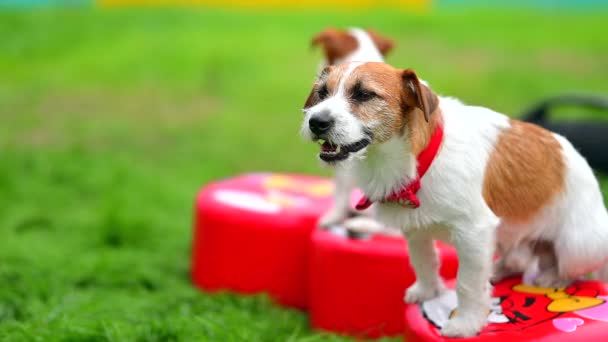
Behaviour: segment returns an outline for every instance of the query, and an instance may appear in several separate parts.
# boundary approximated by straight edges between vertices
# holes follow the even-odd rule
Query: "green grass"
[[[384,12],[358,13],[250,13],[186,9],[63,11],[0,12],[0,340],[4,341],[36,340],[41,341],[345,341],[349,338],[311,332],[305,313],[278,308],[261,296],[210,295],[194,290],[189,281],[192,200],[197,190],[210,180],[252,170],[270,170],[328,174],[315,163],[315,147],[298,138],[301,110],[321,55],[309,49],[309,37],[326,26],[369,25],[396,39],[399,47],[388,58],[393,65],[415,68],[439,93],[448,94],[516,116],[527,106],[542,97],[572,90],[600,94],[608,94],[608,26],[605,13],[541,13],[505,11],[440,12],[427,15]]]

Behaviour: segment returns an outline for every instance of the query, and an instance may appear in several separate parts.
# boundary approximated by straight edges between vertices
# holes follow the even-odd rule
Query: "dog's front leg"
[[[410,262],[416,274],[416,282],[408,288],[405,295],[405,301],[408,303],[419,303],[439,296],[444,289],[444,285],[438,271],[440,264],[437,251],[432,237],[426,232],[414,232],[406,235],[408,243]]]
[[[353,181],[347,169],[341,168],[337,168],[336,171],[334,195],[334,206],[322,216],[319,222],[319,226],[326,228],[336,224],[342,223],[348,216],[350,208],[350,198],[353,187]]]
[[[453,233],[453,241],[458,253],[459,265],[457,276],[457,289],[458,307],[456,315],[448,321],[441,331],[442,335],[449,337],[469,337],[474,336],[486,325],[490,304],[491,287],[489,283],[491,272],[494,241],[494,229],[485,225],[470,225],[466,228],[462,226],[455,229]]]

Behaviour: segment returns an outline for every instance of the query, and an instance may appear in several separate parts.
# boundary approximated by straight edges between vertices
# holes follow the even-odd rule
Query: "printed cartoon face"
[[[527,329],[546,322],[552,322],[555,328],[570,333],[585,322],[580,317],[595,320],[608,321],[608,303],[597,287],[583,283],[576,283],[566,288],[557,289],[532,287],[521,284],[521,279],[513,278],[504,281],[495,287],[491,311],[488,317],[488,325],[480,334],[508,331],[517,331]],[[421,309],[426,319],[440,329],[450,317],[457,314],[457,305],[456,294],[454,290],[450,290],[440,297],[426,302],[421,305]]]

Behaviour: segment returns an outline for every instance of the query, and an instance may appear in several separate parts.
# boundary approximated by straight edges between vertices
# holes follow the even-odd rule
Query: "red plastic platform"
[[[455,291],[451,290],[439,298],[426,302],[420,306],[412,305],[407,308],[405,315],[406,332],[404,341],[411,342],[467,341],[525,342],[530,341],[559,342],[586,341],[584,342],[608,341],[608,284],[592,281],[579,281],[566,288],[552,289],[523,286],[519,278],[512,278],[495,285],[492,310],[488,318],[488,325],[477,337],[463,339],[443,338],[439,333],[439,329],[453,313],[457,305]]]
[[[404,329],[403,314],[406,306],[403,300],[406,288],[415,281],[415,275],[410,265],[406,241],[402,238],[376,235],[367,240],[358,240],[341,237],[330,232],[318,230],[313,233],[310,269],[310,311],[311,323],[314,328],[349,334],[354,336],[375,338],[384,335],[402,334]],[[447,279],[455,278],[457,270],[457,257],[454,248],[439,244],[440,256],[442,261],[441,274]]]
[[[282,304],[304,309],[307,305],[308,264],[311,233],[320,217],[332,204],[333,183],[329,179],[298,175],[272,174],[249,174],[207,185],[196,198],[192,266],[192,279],[197,286],[206,290],[230,290],[242,293],[254,293],[265,292]]]

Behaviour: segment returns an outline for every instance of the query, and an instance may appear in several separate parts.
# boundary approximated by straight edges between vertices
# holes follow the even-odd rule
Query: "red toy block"
[[[406,305],[403,300],[406,288],[415,281],[415,275],[409,263],[407,244],[403,238],[375,235],[365,241],[341,237],[327,231],[318,230],[313,233],[310,269],[310,313],[311,323],[314,328],[349,334],[355,336],[375,338],[384,335],[402,334],[404,329],[403,314]],[[447,280],[455,277],[457,270],[457,257],[454,249],[445,245],[438,245],[442,262],[441,273]]]
[[[329,179],[298,175],[272,174],[249,174],[207,185],[197,196],[195,207],[194,235],[192,261],[192,281],[203,290],[230,290],[242,293],[254,293],[265,292],[282,304],[304,309],[307,305],[308,264],[311,233],[320,217],[332,204],[333,183]]]
[[[583,341],[587,342],[598,341],[608,341],[608,284],[595,281],[579,281],[565,288],[557,289],[533,287],[522,285],[520,278],[509,278],[494,286],[492,310],[488,317],[488,324],[477,337],[456,340],[464,342],[512,342],[541,341],[560,342]],[[408,306],[405,313],[405,323],[406,327],[405,342],[447,341],[456,341],[440,335],[439,329],[455,311],[457,305],[455,290],[450,290],[442,296],[419,305]]]

